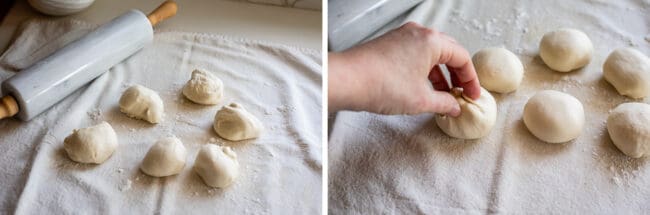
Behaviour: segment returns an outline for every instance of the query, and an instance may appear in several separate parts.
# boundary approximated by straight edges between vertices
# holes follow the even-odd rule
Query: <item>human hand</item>
[[[453,87],[461,87],[465,95],[476,100],[480,95],[480,85],[474,68],[469,53],[452,38],[444,34],[412,22],[402,26],[366,43],[342,52],[329,54],[329,107],[331,112],[346,109],[373,112],[383,114],[399,114],[440,113],[458,117],[460,113],[460,106],[454,97],[446,91],[450,89],[438,65],[445,64],[449,70]]]

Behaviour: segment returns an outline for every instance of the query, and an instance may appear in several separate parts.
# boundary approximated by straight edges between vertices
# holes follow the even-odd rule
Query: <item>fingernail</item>
[[[452,109],[449,113],[452,117],[456,117],[460,116],[461,112],[461,109],[459,105],[454,105]]]

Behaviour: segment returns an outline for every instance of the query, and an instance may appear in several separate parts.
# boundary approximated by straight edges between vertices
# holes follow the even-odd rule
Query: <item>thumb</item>
[[[425,112],[428,112],[451,115],[452,117],[456,117],[460,115],[461,109],[459,104],[454,96],[447,92],[433,90],[429,101],[425,107]]]

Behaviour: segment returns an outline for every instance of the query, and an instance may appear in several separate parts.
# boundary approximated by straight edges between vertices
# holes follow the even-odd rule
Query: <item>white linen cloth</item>
[[[251,2],[249,3],[266,4],[279,6],[286,7],[297,8],[313,10],[322,10],[322,0],[240,0],[242,1]]]
[[[340,112],[332,126],[329,141],[329,211],[333,214],[478,214],[492,213],[513,214],[642,214],[650,212],[650,163],[648,158],[636,159],[628,158],[613,145],[606,131],[605,123],[609,111],[621,103],[635,101],[620,95],[602,77],[602,63],[614,48],[631,46],[650,56],[650,0],[608,1],[525,1],[507,0],[485,1],[463,1],[443,0],[424,2],[401,22],[397,22],[378,33],[382,33],[406,21],[414,21],[433,27],[454,37],[472,53],[486,47],[503,46],[518,55],[525,67],[525,75],[519,90],[508,94],[492,94],[498,102],[497,124],[487,137],[472,142],[448,137],[435,124],[432,113],[413,116],[385,116],[366,113]],[[527,99],[542,89],[552,89],[570,93],[583,103],[586,116],[585,129],[576,140],[563,144],[547,144],[535,138],[526,128],[522,121],[522,112]],[[568,73],[560,73],[550,70],[538,56],[538,44],[543,34],[561,27],[570,27],[582,30],[590,37],[595,48],[592,60],[585,68]]]
[[[321,155],[321,55],[319,51],[214,35],[176,32],[155,32],[154,42],[29,122],[9,119],[0,120],[0,212],[23,214],[188,214],[196,213],[223,214],[318,214],[321,209],[322,160]],[[3,80],[60,47],[89,31],[93,26],[72,20],[54,22],[40,20],[24,25],[22,32],[0,60],[3,70],[0,74]],[[99,124],[102,120],[110,123],[118,135],[119,146],[112,156],[102,165],[77,164],[69,159],[62,147],[64,138],[74,129]],[[236,153],[241,167],[239,178],[229,187],[221,189],[207,187],[192,169],[198,150],[204,143],[231,146]],[[140,163],[150,146],[160,138],[173,135],[181,139],[188,151],[186,165],[179,175],[162,178],[156,178],[145,175],[139,170]],[[211,127],[217,110],[231,102],[240,103],[263,122],[265,129],[260,138],[239,142],[232,142],[219,138]],[[155,125],[128,117],[119,111],[118,101],[123,91],[132,84],[139,84],[157,91],[165,104],[164,122]],[[192,103],[181,95],[181,89],[196,67],[212,72],[224,82],[224,100],[216,106],[205,106]]]

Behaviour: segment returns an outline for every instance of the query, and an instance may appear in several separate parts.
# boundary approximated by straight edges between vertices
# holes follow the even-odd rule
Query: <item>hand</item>
[[[480,95],[480,85],[468,52],[452,38],[444,34],[415,23],[410,22],[369,42],[339,53],[329,53],[329,111],[348,110],[366,111],[384,114],[403,114],[436,113],[448,114],[454,116],[460,115],[460,106],[454,97],[445,91],[449,91],[449,87],[443,76],[438,64],[445,64],[449,70],[453,86],[462,88],[465,95],[476,100]]]

